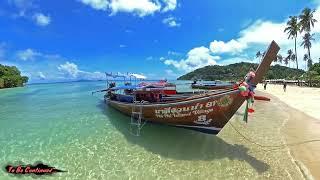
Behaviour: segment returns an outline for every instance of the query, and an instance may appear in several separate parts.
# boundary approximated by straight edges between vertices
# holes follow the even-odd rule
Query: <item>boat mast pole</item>
[[[252,81],[253,84],[256,85],[262,80],[264,75],[266,75],[266,74],[269,69],[271,64],[277,57],[278,51],[279,53],[280,48],[276,42],[274,41],[273,40],[268,48],[268,49],[263,58],[263,59],[256,70],[255,74],[256,74]]]

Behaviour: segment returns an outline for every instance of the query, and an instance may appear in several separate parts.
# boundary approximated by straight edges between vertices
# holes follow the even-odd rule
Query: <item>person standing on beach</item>
[[[287,82],[285,80],[283,83],[283,88],[284,92],[286,92]]]
[[[265,81],[264,86],[264,90],[266,90],[267,86],[267,81]]]

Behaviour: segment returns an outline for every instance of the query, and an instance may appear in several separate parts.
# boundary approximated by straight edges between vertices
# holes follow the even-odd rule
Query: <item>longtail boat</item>
[[[239,89],[230,89],[213,91],[209,91],[201,94],[187,93],[180,93],[164,94],[165,83],[161,86],[149,85],[151,84],[143,86],[126,86],[109,88],[105,96],[105,102],[110,106],[131,117],[131,125],[137,130],[135,135],[139,135],[140,130],[145,122],[152,122],[166,124],[172,126],[180,127],[200,131],[205,133],[216,134],[227,124],[230,119],[243,103],[246,98],[240,95]],[[275,59],[280,48],[274,41],[272,41],[263,59],[255,72],[255,76],[251,82],[255,85],[260,82],[268,70],[273,60]],[[123,92],[122,95],[119,91]]]

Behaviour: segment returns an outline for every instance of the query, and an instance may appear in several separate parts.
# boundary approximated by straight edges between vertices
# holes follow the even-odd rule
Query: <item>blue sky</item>
[[[186,0],[71,0],[64,1],[31,0],[2,0],[0,4],[0,64],[16,65],[26,75],[30,77],[31,82],[63,81],[81,79],[103,79],[103,72],[127,72],[142,73],[150,79],[158,79],[163,78],[174,79],[183,74],[203,66],[216,64],[223,65],[242,61],[255,62],[259,61],[254,57],[257,50],[264,50],[269,42],[274,39],[281,45],[283,53],[293,46],[293,41],[287,40],[283,30],[287,18],[291,15],[298,15],[304,7],[318,9],[318,1],[296,0],[272,0],[264,1],[244,0],[240,1],[232,0],[217,1],[209,0],[196,1]],[[298,57],[302,58],[305,50],[300,47]],[[315,30],[316,38],[320,32],[320,26],[316,25]],[[314,52],[315,59],[320,58],[320,53]],[[315,43],[313,49],[320,48],[320,44]],[[301,62],[301,68],[304,68],[304,62]],[[320,16],[317,10],[316,17]]]

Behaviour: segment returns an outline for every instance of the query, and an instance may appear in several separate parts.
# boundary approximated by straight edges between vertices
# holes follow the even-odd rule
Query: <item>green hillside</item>
[[[199,79],[211,81],[213,80],[232,81],[237,81],[243,78],[249,71],[252,66],[255,70],[257,68],[258,64],[249,63],[243,62],[239,63],[237,63],[224,66],[215,65],[213,66],[208,66],[201,68],[197,69],[178,78],[178,80],[192,80]],[[301,76],[304,72],[305,71],[299,69],[299,70],[278,65],[274,65],[276,66],[271,66],[268,72],[265,77],[267,79],[294,79]]]

